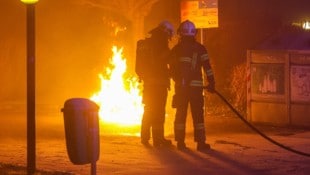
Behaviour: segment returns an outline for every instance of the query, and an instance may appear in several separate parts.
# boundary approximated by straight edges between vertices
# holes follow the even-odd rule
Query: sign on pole
[[[218,21],[218,0],[182,0],[181,3],[181,22],[186,21],[184,20],[189,20],[193,22],[197,28],[215,28],[219,26]]]

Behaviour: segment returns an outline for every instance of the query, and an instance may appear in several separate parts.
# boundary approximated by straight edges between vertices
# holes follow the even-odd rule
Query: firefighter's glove
[[[209,83],[206,87],[207,91],[211,93],[215,93],[215,83]]]

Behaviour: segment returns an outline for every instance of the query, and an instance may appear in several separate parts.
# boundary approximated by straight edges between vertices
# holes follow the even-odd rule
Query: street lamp
[[[39,1],[37,0],[22,0],[20,1],[27,5],[27,173],[29,174],[33,174],[35,173],[36,165],[36,142],[35,127],[36,129],[35,122],[35,4]]]
[[[21,2],[23,2],[25,4],[34,4],[38,2],[40,0],[21,0]]]

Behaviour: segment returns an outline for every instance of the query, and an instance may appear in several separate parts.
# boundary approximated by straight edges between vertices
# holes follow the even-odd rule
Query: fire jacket
[[[167,39],[160,38],[160,37],[153,36],[150,38],[146,38],[148,39],[138,41],[137,45],[136,60],[136,72],[140,79],[144,81],[144,85],[155,85],[164,86],[168,88],[170,85],[168,69],[168,55],[170,51],[169,47],[168,46]]]
[[[180,41],[171,51],[171,56],[169,61],[170,73],[172,78],[175,82],[176,87],[179,86],[203,87],[203,82],[202,67],[206,74],[209,84],[214,84],[214,77],[209,60],[208,52],[204,46],[196,41],[193,37],[189,38],[185,38]]]

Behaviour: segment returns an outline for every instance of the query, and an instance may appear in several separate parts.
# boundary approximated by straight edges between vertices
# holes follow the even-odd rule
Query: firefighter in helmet
[[[180,37],[178,43],[171,49],[171,57],[169,61],[169,66],[171,71],[171,75],[175,83],[175,93],[172,101],[172,105],[176,110],[174,125],[175,140],[177,141],[177,148],[181,150],[187,149],[185,142],[185,134],[186,120],[188,105],[190,105],[194,128],[194,139],[197,144],[197,150],[202,151],[210,149],[210,145],[206,143],[204,116],[204,108],[203,85],[203,72],[205,73],[208,81],[207,91],[211,92],[215,92],[215,82],[212,69],[210,65],[209,58],[206,48],[195,40],[196,30],[194,23],[188,20],[181,23],[177,31]]]
[[[168,70],[168,56],[170,52],[168,45],[171,38],[174,32],[173,25],[167,21],[163,21],[148,33],[152,35],[148,38],[144,39],[137,42],[136,58],[136,65],[135,70],[139,78],[143,83],[143,94],[144,112],[141,124],[141,143],[145,145],[149,145],[149,141],[152,134],[153,143],[154,147],[165,147],[171,145],[171,141],[164,138],[164,131],[165,113],[166,103],[169,87],[170,89],[170,80]]]

